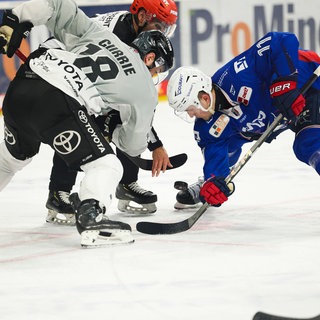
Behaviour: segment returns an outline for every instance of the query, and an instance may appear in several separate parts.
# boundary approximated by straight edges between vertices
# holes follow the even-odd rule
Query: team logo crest
[[[238,60],[234,62],[234,69],[236,73],[238,73],[248,68],[248,65],[245,57],[243,57]]]

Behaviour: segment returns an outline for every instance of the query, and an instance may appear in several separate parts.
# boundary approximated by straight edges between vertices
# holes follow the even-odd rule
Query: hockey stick
[[[132,157],[126,154],[125,154],[135,165],[144,170],[146,170],[151,171],[152,169],[153,160],[149,159],[145,159],[138,157]],[[187,154],[183,153],[173,156],[169,157],[170,162],[173,166],[172,168],[168,166],[166,170],[174,169],[179,167],[183,165],[187,160]]]
[[[297,318],[285,317],[273,315],[266,313],[262,312],[258,312],[254,315],[253,320],[320,320],[320,315],[318,315],[314,317],[308,318]]]
[[[15,52],[15,53],[20,59],[21,60],[24,62],[26,62],[27,58],[18,48]]]
[[[173,234],[183,232],[189,230],[196,222],[206,211],[211,204],[205,203],[190,217],[182,221],[173,223],[161,223],[142,221],[144,222],[138,222],[136,226],[137,231],[142,233],[154,235],[157,234]],[[271,124],[261,136],[243,157],[232,169],[230,173],[225,179],[226,185],[233,180],[233,179],[246,164],[250,160],[252,156],[256,151],[265,141],[281,121],[283,119],[283,115],[279,114]],[[305,94],[306,92],[317,79],[320,75],[320,66],[313,72],[313,73],[300,90],[301,94]]]
[[[153,160],[149,159],[145,159],[138,157],[132,157],[127,154],[125,154],[135,165],[144,170],[146,170],[151,171],[152,169]],[[183,153],[170,157],[169,158],[170,162],[173,166],[172,168],[167,166],[167,170],[174,169],[179,167],[183,165],[187,160],[187,154]],[[18,48],[15,52],[15,53],[24,63],[27,59],[27,58]]]

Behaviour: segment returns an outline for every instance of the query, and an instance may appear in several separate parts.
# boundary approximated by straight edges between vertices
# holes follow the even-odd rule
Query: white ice
[[[262,146],[235,179],[236,191],[222,207],[209,209],[189,231],[174,235],[154,236],[141,234],[134,229],[137,221],[180,221],[192,215],[195,211],[182,212],[173,210],[176,191],[173,187],[174,180],[195,181],[202,171],[202,156],[193,138],[192,126],[173,115],[166,102],[161,102],[156,113],[155,126],[170,155],[185,152],[189,155],[188,162],[180,168],[168,171],[156,178],[152,178],[150,172],[140,171],[139,185],[158,193],[158,210],[154,216],[132,218],[119,213],[114,200],[109,214],[110,218],[127,222],[132,226],[135,244],[95,249],[84,249],[80,247],[80,237],[75,228],[49,225],[45,223],[47,190],[53,151],[44,145],[31,164],[16,175],[12,182],[0,195],[0,320],[30,319],[63,320],[81,319],[142,320],[212,320],[250,320],[257,310],[290,317],[311,317],[320,313],[320,245],[319,178],[314,170],[296,160],[291,149],[293,134],[289,132],[283,133],[275,142]],[[147,152],[142,155],[150,159],[151,154]]]

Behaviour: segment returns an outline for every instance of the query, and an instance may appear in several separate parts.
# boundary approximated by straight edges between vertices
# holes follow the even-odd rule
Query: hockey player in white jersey
[[[119,11],[100,14],[93,18],[117,35],[119,39],[128,44],[132,43],[139,33],[148,30],[160,30],[169,36],[173,34],[178,16],[177,7],[173,0],[133,0],[129,11]],[[74,225],[74,213],[69,201],[69,195],[76,181],[77,174],[77,170],[71,170],[59,156],[56,152],[53,157],[53,164],[50,175],[49,190],[48,198],[46,204],[48,211],[46,219],[47,223],[54,223],[68,225]],[[116,152],[118,158],[121,162],[124,170],[123,175],[116,189],[116,197],[118,200],[118,208],[120,212],[124,212],[132,214],[150,214],[156,212],[157,194],[140,186],[138,180],[139,168],[117,147]],[[152,176],[158,176],[162,170],[163,172],[171,165],[167,152],[153,127],[149,133],[148,148],[152,153],[153,165]],[[114,123],[120,118],[115,113],[110,115],[110,120]],[[96,118],[97,122],[101,123],[100,118]]]
[[[0,191],[8,184],[15,173],[29,163],[34,155],[39,151],[40,143],[49,144],[64,160],[69,166],[83,170],[85,174],[80,186],[79,195],[74,195],[73,200],[76,211],[76,223],[83,246],[97,246],[112,243],[133,242],[129,224],[109,220],[104,214],[111,203],[112,196],[122,175],[122,166],[91,117],[115,110],[120,112],[122,125],[115,128],[112,133],[112,140],[118,148],[132,156],[140,155],[147,147],[147,136],[151,126],[158,96],[150,74],[166,71],[173,66],[173,57],[166,54],[168,48],[173,49],[170,42],[160,31],[148,31],[140,34],[130,47],[120,41],[118,37],[87,17],[72,0],[33,0],[23,3],[4,15],[0,31],[1,38],[0,45],[1,51],[11,58],[23,39],[33,26],[45,24],[57,39],[65,44],[67,51],[56,49],[49,49],[39,56],[30,56],[25,64],[21,66],[15,78],[10,84],[4,100],[3,109],[5,128],[5,141],[0,146]]]

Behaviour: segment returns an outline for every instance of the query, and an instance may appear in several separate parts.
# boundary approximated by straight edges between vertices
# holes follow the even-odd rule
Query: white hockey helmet
[[[180,67],[173,73],[169,80],[167,90],[167,95],[169,104],[174,110],[176,115],[181,116],[186,111],[189,106],[194,106],[201,109],[209,112],[214,113],[214,108],[212,105],[213,101],[212,92],[212,82],[211,78],[198,69],[191,67]],[[211,105],[208,109],[204,109],[201,105],[199,100],[198,95],[200,91],[204,91],[205,93],[209,94],[211,101]]]

